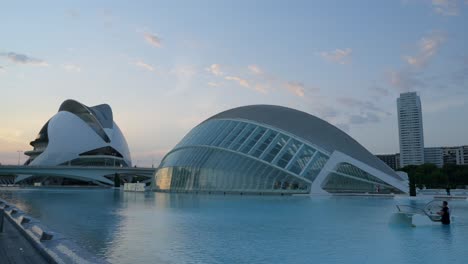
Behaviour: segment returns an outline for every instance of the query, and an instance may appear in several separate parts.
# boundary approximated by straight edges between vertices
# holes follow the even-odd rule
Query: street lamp
[[[20,164],[20,156],[23,151],[21,150],[17,150],[18,154],[18,167]]]

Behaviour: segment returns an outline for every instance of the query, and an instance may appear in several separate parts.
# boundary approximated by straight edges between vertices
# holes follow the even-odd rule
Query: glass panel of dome
[[[281,134],[274,146],[265,156],[264,160],[268,162],[271,162],[284,146],[289,139],[289,137],[285,135]]]
[[[216,141],[218,141],[221,136],[223,136],[225,131],[226,131],[227,127],[228,126],[230,121],[222,120],[220,121],[212,121],[217,123],[217,128],[218,128],[216,132],[213,132],[212,137],[213,135],[212,141],[211,139],[210,145],[214,145]]]
[[[239,135],[231,144],[228,148],[233,150],[237,150],[245,141],[255,129],[255,126],[251,124],[247,124],[240,134]]]
[[[277,132],[272,130],[268,130],[267,134],[261,139],[261,142],[258,142],[257,145],[258,145],[256,149],[254,150],[253,151],[251,155],[255,157],[259,157],[271,142],[276,136],[278,134]]]
[[[340,163],[337,167],[336,171],[340,173],[341,173],[359,178],[373,182],[379,183],[382,184],[387,184],[387,183],[372,175],[350,164],[346,163]]]
[[[292,165],[290,169],[293,173],[300,174],[300,173],[308,163],[315,152],[315,150],[307,146],[297,155],[299,155],[295,162]]]
[[[313,181],[328,160],[328,156],[325,155],[319,152],[315,156],[313,161],[312,159],[312,163],[310,167],[306,173],[305,173],[304,177],[310,180],[311,181]]]
[[[204,129],[203,130],[198,137],[199,137],[198,143],[196,144],[201,145],[207,145],[211,142],[210,140],[210,136],[212,132],[216,127],[216,124],[212,122],[208,122],[208,123],[203,125]]]
[[[247,140],[245,144],[241,148],[241,152],[246,153],[248,153],[251,149],[263,135],[265,133],[266,129],[266,128],[261,127],[257,127],[255,130]]]
[[[220,147],[227,148],[234,140],[239,135],[246,125],[246,123],[238,122],[237,126],[233,129],[231,133],[226,137],[220,145]]]
[[[288,163],[295,154],[300,146],[301,144],[299,141],[292,139],[288,146],[284,146],[288,148],[284,151],[283,150],[280,158],[279,156],[279,159],[277,163],[278,166],[282,168],[285,168]]]
[[[370,192],[368,193],[376,192],[376,186],[378,186],[378,193],[402,193],[400,191],[390,185],[379,183],[371,182],[364,180],[359,180],[359,178],[354,178],[354,176],[347,176],[336,173],[331,173],[327,178],[325,184],[323,188],[329,192],[335,193],[338,192]]]
[[[204,143],[202,144],[207,145],[211,145],[212,143],[216,138],[223,130],[224,128],[222,123],[226,121],[211,121],[206,124],[203,125],[210,125],[211,127],[211,129],[207,131],[207,132],[204,137],[205,137]]]
[[[219,145],[232,130],[237,124],[239,122],[231,121],[227,121],[227,123],[224,128],[223,130],[213,142],[212,145],[215,146],[219,146]]]

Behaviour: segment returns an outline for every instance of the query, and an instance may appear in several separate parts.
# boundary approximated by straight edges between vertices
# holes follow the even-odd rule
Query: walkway
[[[2,233],[0,233],[0,263],[5,264],[42,264],[48,263],[29,242],[10,222],[5,216],[4,221],[4,229]]]

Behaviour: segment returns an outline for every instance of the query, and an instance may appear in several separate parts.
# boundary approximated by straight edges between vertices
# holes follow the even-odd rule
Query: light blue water
[[[458,219],[449,227],[438,225],[424,225],[412,227],[390,221],[396,209],[395,204],[423,204],[429,200],[418,200],[356,197],[283,197],[235,196],[146,193],[125,193],[113,190],[79,189],[0,189],[0,196],[8,200],[38,219],[51,228],[71,238],[81,246],[115,263],[393,263],[468,263],[468,201],[454,201],[450,203]]]

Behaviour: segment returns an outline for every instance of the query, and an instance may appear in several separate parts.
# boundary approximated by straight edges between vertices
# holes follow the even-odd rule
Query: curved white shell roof
[[[79,154],[96,149],[106,147],[112,147],[120,153],[127,164],[131,167],[131,159],[128,145],[120,129],[114,121],[112,111],[109,105],[105,104],[92,107],[88,107],[74,100],[67,100],[59,107],[59,112],[50,119],[47,124],[47,146],[43,152],[32,161],[29,165],[58,165],[71,160],[78,158]]]

